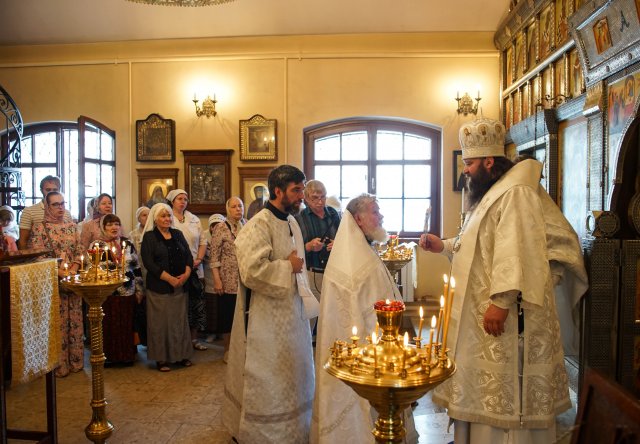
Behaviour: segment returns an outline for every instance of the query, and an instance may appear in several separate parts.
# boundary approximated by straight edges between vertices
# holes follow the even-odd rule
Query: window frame
[[[304,128],[303,133],[303,168],[307,179],[313,179],[316,165],[359,165],[366,164],[368,171],[368,183],[366,192],[376,195],[376,165],[383,165],[431,165],[431,219],[430,232],[441,236],[442,179],[442,130],[436,126],[414,120],[382,117],[351,117],[321,123]],[[376,135],[377,131],[395,131],[429,138],[431,142],[431,158],[427,160],[376,160]],[[368,135],[368,157],[366,161],[337,160],[333,161],[315,161],[314,156],[315,141],[329,136],[342,134],[355,131],[366,131]],[[423,232],[400,231],[399,235],[403,239],[417,239]],[[403,202],[407,199],[403,193],[402,198]]]

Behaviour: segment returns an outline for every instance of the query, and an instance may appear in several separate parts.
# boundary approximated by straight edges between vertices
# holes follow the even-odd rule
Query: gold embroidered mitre
[[[484,157],[505,157],[504,148],[505,127],[502,123],[496,120],[484,118],[480,118],[468,123],[462,125],[459,131],[459,139],[462,149],[462,159],[466,159]]]

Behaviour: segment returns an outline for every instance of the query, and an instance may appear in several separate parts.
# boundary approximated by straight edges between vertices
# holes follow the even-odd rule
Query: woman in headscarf
[[[84,249],[88,249],[90,244],[94,241],[99,239],[101,234],[100,220],[104,215],[113,213],[113,201],[111,196],[107,193],[103,193],[98,196],[95,199],[93,207],[92,220],[84,222],[81,232],[81,243]]]
[[[94,206],[96,197],[95,199],[95,197],[86,202],[86,211],[85,218],[77,223],[79,233],[82,233],[82,229],[85,223],[90,222],[93,218]]]
[[[171,190],[167,195],[167,200],[172,208],[173,214],[173,226],[182,232],[189,246],[193,260],[193,271],[197,274],[197,278],[203,281],[204,277],[202,264],[207,248],[207,240],[203,233],[201,223],[198,217],[186,210],[189,200],[186,190],[179,189]],[[193,348],[200,351],[207,350],[207,347],[199,341],[198,332],[206,329],[206,306],[203,291],[192,290],[189,293],[189,323]]]
[[[44,218],[42,222],[34,226],[32,234],[33,248],[46,250],[49,257],[60,258],[58,273],[59,278],[65,277],[65,265],[67,263],[69,273],[73,274],[77,272],[83,250],[80,245],[80,239],[75,222],[64,222],[65,206],[64,196],[60,193],[55,191],[47,194],[44,201]],[[59,365],[54,374],[59,377],[66,377],[70,372],[77,372],[82,370],[84,361],[82,301],[81,297],[59,286],[60,304],[61,336],[62,344]]]
[[[211,264],[210,249],[208,246],[206,252],[203,262],[204,282],[204,290],[207,318],[207,330],[210,334],[205,341],[212,344],[219,332],[217,323],[218,311],[218,296],[214,292],[214,279]],[[209,227],[209,239],[212,238],[214,227],[219,224],[225,222],[225,217],[220,214],[214,214],[209,217],[208,223]]]
[[[128,236],[130,241],[134,244],[137,252],[141,252],[140,248],[144,232],[144,228],[149,214],[150,208],[151,207],[143,206],[137,209],[135,215],[137,222],[138,222],[135,228],[130,232]]]
[[[223,361],[227,363],[228,350],[238,288],[239,272],[234,242],[238,233],[244,224],[244,206],[242,200],[238,197],[232,197],[226,201],[227,218],[225,222],[217,225],[213,230],[210,248],[211,265],[214,282],[214,292],[219,295],[217,324],[219,333],[223,334],[224,344],[224,352]]]
[[[172,227],[173,219],[173,212],[167,204],[158,203],[151,208],[146,225],[141,248],[142,261],[147,272],[145,285],[147,298],[147,352],[148,358],[157,361],[157,369],[162,372],[170,371],[169,363],[176,362],[187,367],[192,365],[190,358],[193,351],[190,338],[187,310],[187,293],[185,286],[190,277],[193,264],[191,252],[182,232]]]
[[[136,250],[133,244],[127,239],[121,236],[121,222],[119,217],[114,214],[107,214],[100,219],[101,234],[98,240],[101,249],[108,248],[110,264],[113,270],[117,267],[121,269],[123,259],[125,263],[125,273],[129,280],[108,297],[102,307],[105,315],[103,319],[103,329],[104,337],[103,342],[106,359],[105,365],[111,365],[116,363],[133,364],[137,350],[134,338],[134,316],[136,305],[142,303],[143,297],[142,276]]]
[[[18,250],[16,241],[17,237],[17,226],[15,223],[16,216],[12,207],[5,205],[0,207],[0,238],[2,246],[1,251],[14,252]]]

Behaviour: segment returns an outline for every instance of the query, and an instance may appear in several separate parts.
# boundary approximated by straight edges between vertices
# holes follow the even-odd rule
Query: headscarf
[[[226,217],[226,221],[230,228],[234,236],[237,236],[239,232],[243,226],[247,221],[242,216],[237,222],[232,218]],[[227,200],[225,205],[227,210],[227,214],[229,214],[229,207],[231,203],[232,199],[236,199],[244,206],[243,202],[238,196],[233,196]]]
[[[175,190],[171,190],[167,195],[166,198],[168,202],[172,203],[175,198],[180,194],[184,194],[188,196],[188,194],[185,190],[181,189],[173,189]]]
[[[212,223],[219,223],[224,222],[227,220],[226,219],[223,215],[219,214],[214,214],[210,216],[208,220],[208,227],[210,227]]]
[[[155,227],[155,220],[160,211],[164,210],[168,211],[171,216],[173,221],[173,213],[171,208],[168,204],[162,203],[157,203],[151,208],[148,217],[146,224],[144,228],[144,232],[152,231]]]
[[[135,216],[137,223],[136,229],[141,230],[145,228],[141,226],[139,220],[139,218],[143,212],[147,211],[148,213],[150,210],[150,208],[146,206],[142,206],[138,208],[135,213]]]
[[[109,194],[105,193],[101,193],[100,195],[96,197],[93,206],[93,216],[92,214],[93,219],[98,219],[104,216],[104,215],[100,213],[99,208],[100,203],[103,198],[108,197],[111,201],[113,205],[113,199]]]
[[[44,206],[44,222],[55,224],[60,224],[64,222],[64,212],[58,217],[53,214],[53,209],[48,203],[45,197]],[[64,197],[60,192],[59,196],[60,195]]]

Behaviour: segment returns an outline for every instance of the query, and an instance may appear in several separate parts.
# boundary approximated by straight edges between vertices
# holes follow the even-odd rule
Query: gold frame
[[[240,120],[240,161],[273,161],[277,160],[277,119],[266,119],[261,115],[257,114],[246,120]]]
[[[222,149],[218,150],[181,150],[184,156],[184,176],[185,190],[190,198],[188,208],[192,213],[210,215],[216,213],[226,214],[226,202],[231,196],[231,161],[230,157],[234,150],[230,149]]]
[[[164,119],[158,114],[152,113],[145,120],[136,120],[136,161],[140,162],[157,161],[175,161],[175,121],[170,119]]]
[[[244,203],[245,211],[245,216],[247,216],[250,204],[255,200],[255,195],[253,195],[253,188],[257,185],[264,185],[268,190],[268,176],[273,168],[271,167],[238,167],[239,181],[239,195]]]
[[[139,206],[143,206],[147,204],[152,197],[153,191],[158,185],[163,192],[163,197],[165,197],[168,192],[178,187],[178,168],[164,168],[162,169],[136,169],[138,177]]]

